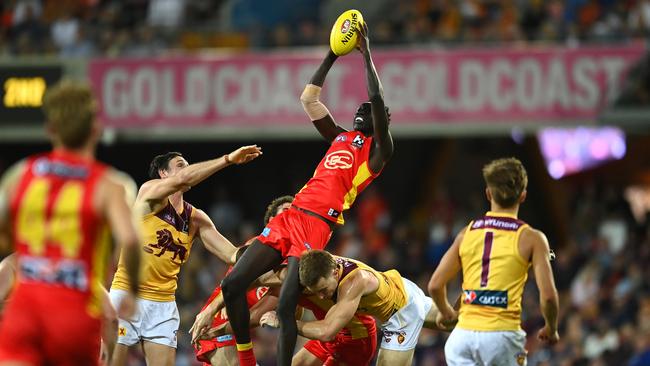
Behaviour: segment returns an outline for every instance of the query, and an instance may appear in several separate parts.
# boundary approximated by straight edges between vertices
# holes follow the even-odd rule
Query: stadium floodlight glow
[[[574,128],[546,128],[539,131],[537,135],[541,151],[546,163],[547,171],[552,178],[557,179],[595,167],[609,161],[624,158],[626,151],[625,133],[618,127],[581,127]]]

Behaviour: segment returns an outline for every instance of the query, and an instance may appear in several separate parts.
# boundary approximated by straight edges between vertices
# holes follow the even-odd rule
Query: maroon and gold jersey
[[[25,170],[19,180],[16,192],[11,202],[10,212],[12,225],[12,237],[18,257],[18,287],[27,284],[35,284],[47,288],[55,287],[69,290],[87,295],[87,309],[91,315],[99,315],[101,311],[100,301],[101,285],[105,278],[105,268],[110,248],[110,230],[102,214],[96,211],[93,201],[98,183],[107,170],[106,166],[93,160],[87,159],[67,151],[56,151],[49,153],[33,156],[27,159]]]
[[[339,134],[332,143],[326,154],[317,167],[313,176],[294,198],[293,205],[313,212],[337,224],[344,224],[343,211],[348,210],[359,194],[378,176],[380,172],[372,172],[369,167],[369,157],[371,148],[373,144],[373,138],[364,136],[360,131],[350,131]]]

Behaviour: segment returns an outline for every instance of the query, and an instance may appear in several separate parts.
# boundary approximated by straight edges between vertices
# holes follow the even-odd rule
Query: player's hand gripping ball
[[[352,9],[344,12],[338,17],[333,26],[330,35],[330,46],[333,52],[338,56],[342,56],[347,54],[354,50],[358,42],[358,33],[357,31],[363,22],[363,16],[358,10]]]

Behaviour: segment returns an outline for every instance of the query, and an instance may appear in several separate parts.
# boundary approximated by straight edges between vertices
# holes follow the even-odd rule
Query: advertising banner
[[[628,69],[646,50],[640,45],[610,47],[576,48],[545,47],[541,48],[461,50],[403,50],[377,51],[372,54],[383,86],[386,103],[391,109],[393,125],[458,124],[482,124],[589,123],[618,92]],[[275,125],[287,127],[308,122],[299,100],[300,93],[324,56],[324,50],[305,53],[248,54],[223,56],[195,56],[147,59],[102,59],[90,61],[89,76],[101,103],[101,116],[106,124],[116,127],[138,127],[161,126],[173,127],[214,126],[251,128]],[[368,99],[363,58],[356,52],[338,59],[327,77],[321,98],[339,123],[347,126],[360,102]]]

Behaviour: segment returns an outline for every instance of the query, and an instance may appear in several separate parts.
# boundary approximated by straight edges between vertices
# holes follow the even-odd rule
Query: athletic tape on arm
[[[321,87],[312,84],[308,84],[305,88],[300,98],[303,107],[305,111],[311,120],[311,121],[315,121],[323,118],[330,114],[326,107],[319,99],[321,91]]]

